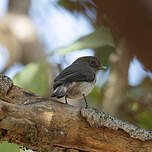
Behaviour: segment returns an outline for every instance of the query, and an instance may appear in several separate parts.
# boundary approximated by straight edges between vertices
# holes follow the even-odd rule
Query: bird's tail
[[[51,96],[52,97],[61,98],[65,96],[67,89],[67,87],[63,85],[61,85],[57,87],[53,92]]]

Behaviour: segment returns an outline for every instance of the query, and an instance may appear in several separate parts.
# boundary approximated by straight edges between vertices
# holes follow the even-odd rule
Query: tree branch
[[[141,152],[143,151],[148,152],[152,151],[152,132],[143,129],[127,123],[112,117],[102,112],[98,112],[96,109],[90,108],[85,108],[75,107],[61,103],[52,99],[40,97],[26,90],[19,87],[15,86],[9,78],[3,75],[0,75],[0,118],[0,141],[7,141],[18,144],[33,150],[42,151],[48,151],[55,147],[62,147],[71,149],[87,151],[96,152],[112,152],[116,151],[118,152],[127,151],[125,152],[136,151]]]

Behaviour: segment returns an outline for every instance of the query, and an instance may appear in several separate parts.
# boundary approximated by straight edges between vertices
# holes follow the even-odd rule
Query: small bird
[[[81,57],[74,61],[71,65],[66,68],[55,78],[53,88],[53,92],[51,96],[51,97],[60,98],[65,97],[65,103],[68,104],[67,99],[68,98],[73,99],[77,99],[84,98],[85,103],[87,108],[88,106],[86,98],[86,97],[91,91],[94,87],[96,82],[96,76],[98,71],[106,69],[106,67],[101,64],[97,57],[91,56],[84,56],[86,57]]]

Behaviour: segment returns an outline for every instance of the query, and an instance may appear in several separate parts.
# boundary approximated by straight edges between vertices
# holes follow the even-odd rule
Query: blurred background
[[[102,71],[98,73],[97,82],[95,88],[87,97],[89,105],[119,118],[148,129],[152,129],[152,72],[152,27],[152,4],[151,0],[128,0],[124,1],[118,0],[112,1],[100,0],[0,0],[0,71],[13,79],[15,84],[19,86],[30,90],[42,96],[49,96],[52,89],[53,80],[58,73],[79,57],[90,55],[94,55],[98,57],[102,63],[108,67],[106,71]],[[0,146],[0,151],[7,152],[17,152],[21,151],[18,146],[4,142]],[[80,101],[72,101],[69,103],[79,107],[85,104]]]

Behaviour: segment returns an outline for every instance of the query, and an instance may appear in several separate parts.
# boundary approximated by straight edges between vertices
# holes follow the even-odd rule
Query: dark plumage
[[[91,56],[87,56],[83,57],[80,57],[69,66],[66,68],[55,78],[53,88],[54,90],[51,96],[54,97],[58,98],[65,97],[66,104],[67,102],[67,98],[75,99],[84,97],[84,98],[86,102],[85,96],[88,95],[93,88],[95,84],[97,71],[105,68],[105,67],[101,65],[100,61],[95,57]]]

